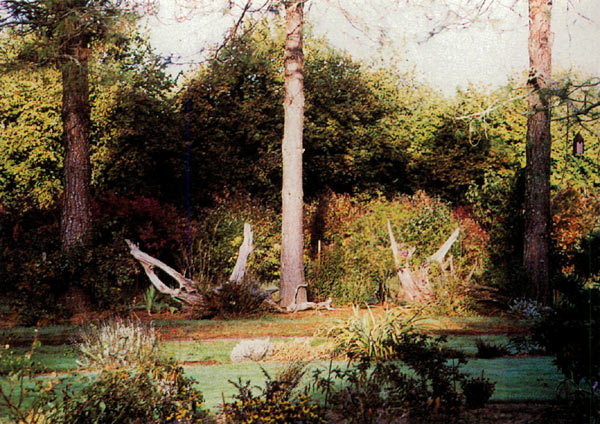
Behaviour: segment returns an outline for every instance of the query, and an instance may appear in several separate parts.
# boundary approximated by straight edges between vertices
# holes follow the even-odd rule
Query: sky
[[[395,60],[408,70],[413,69],[419,79],[450,95],[458,88],[466,88],[469,83],[494,87],[505,84],[510,77],[525,73],[528,66],[527,39],[527,1],[520,0],[368,0],[311,0],[307,5],[305,18],[316,34],[325,36],[333,46],[347,51],[356,59],[368,60],[379,55]],[[161,55],[173,55],[173,61],[183,64],[171,66],[170,72],[174,74],[203,59],[213,46],[221,41],[225,32],[239,16],[240,8],[227,9],[230,0],[158,0],[158,14],[147,19],[152,44]],[[553,50],[553,70],[571,70],[594,76],[600,76],[600,0],[554,0],[552,22],[552,29],[555,35]],[[472,12],[471,5],[483,2],[485,12],[478,16]],[[430,34],[440,28],[444,29],[432,37]],[[343,3],[345,17],[338,6]],[[185,6],[193,4],[201,7],[191,8]]]

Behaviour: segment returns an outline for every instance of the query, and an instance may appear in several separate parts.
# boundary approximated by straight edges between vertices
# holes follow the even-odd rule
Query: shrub
[[[532,299],[517,298],[512,301],[509,305],[509,313],[521,318],[529,320],[533,320],[541,318],[543,313],[548,311],[550,309],[539,302]]]
[[[481,377],[465,378],[461,379],[461,385],[467,408],[474,409],[482,408],[492,396],[495,388],[495,384],[484,377],[484,372],[482,371]]]
[[[81,334],[82,341],[79,345],[81,359],[77,362],[82,367],[97,369],[110,369],[133,368],[142,364],[153,363],[159,360],[158,345],[158,339],[155,329],[150,325],[145,325],[138,321],[132,320],[114,319],[97,326],[92,325]]]
[[[495,358],[505,356],[509,354],[508,347],[500,345],[486,342],[483,339],[479,338],[476,340],[477,354],[477,358],[488,359]]]
[[[203,397],[200,391],[192,387],[194,381],[185,377],[182,368],[170,363],[140,365],[132,370],[127,369],[105,370],[79,393],[67,393],[63,401],[47,412],[47,421],[59,424],[92,424],[115,423],[129,424],[142,423],[152,424],[167,423],[200,423],[207,415],[203,408]]]
[[[8,344],[0,348],[0,376],[10,375],[16,373],[21,372],[25,370],[34,374],[43,372],[47,369],[44,365],[33,360],[33,356],[36,349],[41,345],[39,341],[34,340],[30,350],[23,355],[15,354]]]
[[[217,199],[214,207],[199,209],[191,224],[191,248],[189,254],[192,263],[188,263],[188,252],[181,251],[178,265],[180,269],[188,269],[192,279],[201,285],[200,289],[204,291],[218,286],[230,275],[235,265],[239,247],[243,240],[243,227],[245,222],[250,223],[253,233],[253,252],[248,259],[246,274],[250,280],[257,280],[267,284],[279,280],[280,246],[280,217],[276,212],[247,197],[238,196],[231,198]]]
[[[313,386],[325,394],[325,403],[334,413],[335,419],[353,423],[371,423],[390,422],[397,416],[425,417],[433,413],[456,414],[462,398],[455,388],[457,382],[465,378],[458,367],[465,362],[464,357],[443,347],[444,337],[433,338],[415,330],[411,323],[414,318],[402,320],[393,313],[389,313],[378,322],[372,317],[369,331],[364,331],[369,327],[359,322],[356,316],[337,328],[333,334],[341,335],[339,347],[347,349],[350,362],[348,368],[333,368],[325,377],[319,368],[313,376]],[[335,380],[342,380],[340,385]]]
[[[269,339],[260,340],[259,338],[255,340],[244,340],[240,342],[235,346],[230,355],[232,362],[240,362],[246,360],[259,361],[266,357],[270,350],[271,346]]]
[[[458,225],[465,227],[451,251],[454,255],[453,264],[457,278],[453,285],[443,280],[443,273],[436,274],[439,281],[432,281],[440,304],[459,312],[467,308],[468,303],[462,286],[466,276],[473,270],[478,271],[487,261],[484,247],[487,243],[487,234],[468,214],[465,208],[454,213],[447,204],[419,192],[412,196],[402,196],[392,200],[378,199],[363,202],[346,196],[331,195],[309,209],[310,220],[308,245],[311,245],[311,255],[307,265],[307,277],[312,295],[320,299],[331,297],[339,303],[351,303],[360,304],[388,300],[397,303],[400,294],[386,222],[391,221],[397,242],[416,247],[416,253],[411,259],[412,266],[419,266],[438,249]]]
[[[213,317],[234,318],[250,316],[259,314],[265,310],[265,301],[269,295],[262,289],[258,283],[246,280],[239,282],[227,281],[213,288],[207,290],[203,292],[204,298],[202,304],[195,306],[192,312],[196,317],[208,318]]]
[[[241,379],[236,383],[230,381],[239,392],[234,396],[234,401],[223,403],[223,410],[228,423],[287,424],[320,424],[326,422],[320,411],[319,407],[311,398],[307,392],[296,394],[295,390],[305,372],[305,364],[298,362],[289,366],[273,378],[263,369],[266,379],[264,388],[257,388],[260,393],[258,395],[254,394],[249,381],[242,383]]]
[[[363,358],[375,361],[382,360],[389,360],[394,354],[393,347],[399,334],[405,331],[412,331],[411,323],[412,319],[403,318],[397,310],[386,310],[384,316],[376,319],[369,308],[368,313],[360,317],[358,308],[354,306],[354,315],[350,318],[335,325],[326,332],[327,337],[332,338],[335,344],[335,352],[345,354],[351,361]]]
[[[563,387],[568,401],[573,403],[572,408],[590,419],[600,419],[600,397],[597,390],[600,379],[600,361],[596,360],[600,357],[600,287],[593,281],[587,281],[575,276],[570,276],[557,281],[557,288],[560,294],[560,299],[557,305],[540,320],[536,322],[533,328],[533,340],[543,347],[551,354],[556,356],[555,363],[565,377]]]

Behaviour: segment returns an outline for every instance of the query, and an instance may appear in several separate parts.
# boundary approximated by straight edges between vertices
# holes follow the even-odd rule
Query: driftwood
[[[250,224],[246,223],[244,225],[244,238],[242,244],[239,249],[238,256],[234,269],[229,279],[229,281],[240,283],[239,282],[243,281],[245,273],[248,256],[250,255],[253,250],[253,234],[251,230]]]
[[[199,284],[186,277],[161,261],[144,252],[132,241],[126,240],[132,256],[140,263],[151,282],[159,292],[180,300],[191,306],[202,306],[205,302],[204,296],[196,290]],[[237,260],[229,281],[243,285],[244,277],[248,258],[253,250],[253,235],[250,226],[247,222],[244,226],[244,239],[239,249]],[[324,302],[303,302],[299,304],[294,303],[285,308],[280,307],[270,296],[276,290],[264,292],[256,293],[257,296],[265,296],[265,304],[280,312],[286,313],[314,309],[321,309],[334,310],[331,306],[332,300]],[[170,287],[161,281],[154,271],[154,268],[159,268],[176,281],[180,287],[176,288]],[[297,287],[294,299],[296,299],[299,287],[308,287],[304,284]]]
[[[308,284],[301,284],[296,287],[294,298],[294,302],[286,307],[286,312],[296,312],[315,309],[317,310],[321,309],[330,310],[336,310],[331,306],[332,300],[330,297],[327,301],[321,302],[311,302],[307,301],[299,303],[296,303],[297,296],[300,288],[308,288]]]
[[[196,290],[197,285],[194,281],[187,278],[164,263],[140,250],[139,247],[129,240],[125,240],[133,257],[139,261],[150,280],[157,290],[162,293],[181,300],[191,305],[200,304],[203,300],[201,295]],[[154,272],[154,267],[159,268],[175,280],[179,285],[178,289],[171,288],[162,282]]]
[[[397,273],[403,293],[407,301],[411,303],[422,303],[432,299],[432,291],[429,279],[429,270],[432,262],[439,262],[443,273],[449,265],[453,274],[453,269],[452,256],[447,262],[444,259],[450,249],[457,239],[461,228],[457,228],[436,253],[429,257],[424,264],[415,269],[411,267],[410,260],[415,251],[415,247],[404,249],[404,244],[399,245],[396,241],[393,233],[390,221],[388,219],[387,226],[393,255],[396,267]]]

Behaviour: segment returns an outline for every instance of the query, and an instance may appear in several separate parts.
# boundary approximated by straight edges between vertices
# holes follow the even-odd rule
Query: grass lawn
[[[471,359],[461,368],[464,372],[478,376],[484,371],[484,375],[496,384],[496,390],[491,400],[496,402],[545,401],[556,399],[556,388],[562,379],[562,375],[552,363],[552,357],[521,357],[519,358]],[[254,385],[264,385],[265,377],[262,371],[261,366],[272,376],[283,364],[273,363],[241,363],[234,364],[211,366],[195,366],[184,367],[187,375],[197,380],[197,387],[202,390],[207,407],[214,411],[222,403],[223,395],[227,399],[236,392],[235,387],[226,381],[230,380],[236,382],[241,378],[243,382],[249,380]],[[318,361],[311,363],[311,368],[321,367],[327,370],[328,362]],[[345,362],[335,361],[334,366],[344,366]]]
[[[352,312],[310,312],[286,315],[269,315],[259,318],[227,321],[217,320],[188,321],[184,320],[158,320],[152,322],[161,334],[163,354],[184,365],[185,373],[196,380],[198,388],[203,392],[207,407],[216,412],[224,397],[229,400],[236,390],[229,381],[251,381],[253,385],[264,385],[265,379],[261,366],[272,376],[282,364],[274,362],[256,363],[231,363],[229,356],[233,348],[241,339],[270,337],[273,342],[290,341],[297,337],[312,337],[316,332],[350,316]],[[491,401],[502,402],[529,401],[547,401],[555,398],[556,388],[562,378],[549,357],[509,357],[490,359],[476,359],[476,340],[480,338],[489,343],[505,345],[509,342],[509,334],[522,333],[522,325],[502,317],[471,317],[467,318],[429,318],[420,320],[419,324],[432,334],[448,334],[448,346],[462,351],[470,358],[462,370],[476,376],[481,375],[482,369],[489,379],[496,383],[496,389]],[[77,368],[78,351],[73,341],[77,339],[81,327],[73,325],[40,328],[37,334],[43,345],[36,350],[32,360],[42,363],[47,371],[58,373],[59,377],[75,383],[75,387],[82,385],[82,373],[72,374]],[[16,355],[22,355],[29,351],[27,344],[35,337],[35,328],[22,328],[0,329],[0,345],[11,345],[10,350]],[[330,362],[316,361],[309,366],[327,368]],[[0,377],[0,383],[6,389],[7,377]],[[335,365],[344,367],[344,362],[338,361]],[[0,410],[0,416],[5,415],[7,411]],[[43,375],[41,379],[52,378]]]

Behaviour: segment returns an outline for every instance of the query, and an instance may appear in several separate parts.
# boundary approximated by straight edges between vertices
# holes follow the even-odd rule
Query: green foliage
[[[153,326],[144,324],[133,320],[113,319],[97,326],[92,324],[82,332],[79,347],[81,358],[77,364],[83,367],[100,370],[107,369],[129,369],[150,363],[155,363],[159,361],[158,342],[157,333]]]
[[[414,318],[403,318],[397,310],[386,310],[384,316],[380,318],[376,318],[369,309],[367,314],[360,316],[358,308],[354,307],[354,316],[328,329],[326,335],[334,340],[336,352],[344,354],[352,361],[363,358],[367,358],[373,361],[384,361],[392,359],[395,354],[393,346],[398,343],[398,338],[401,333],[407,331],[413,331],[412,322]]]
[[[377,337],[378,343],[369,342],[370,336],[365,336],[364,326],[355,326],[355,320],[350,320],[341,333],[348,342],[343,341],[342,345],[347,346],[349,358],[359,358],[359,362],[346,368],[335,368],[330,370],[327,376],[322,376],[322,370],[317,370],[314,375],[314,386],[325,394],[326,406],[332,410],[337,418],[353,423],[372,423],[387,422],[394,417],[405,415],[419,419],[440,413],[453,415],[457,413],[461,402],[460,394],[455,389],[456,383],[466,377],[457,368],[466,361],[462,356],[450,363],[450,359],[457,353],[451,353],[443,348],[444,337],[432,338],[423,333],[415,331],[409,320],[395,324],[391,314],[385,316],[380,324],[381,329],[387,328],[389,334],[385,338]],[[341,384],[333,384],[337,380],[341,380]]]
[[[476,341],[477,352],[476,356],[479,358],[486,359],[494,358],[504,356],[506,356],[509,352],[507,347],[497,344],[485,342],[483,339],[479,338]]]
[[[224,402],[223,409],[227,422],[245,424],[253,423],[262,424],[317,424],[326,422],[317,404],[313,401],[308,393],[296,393],[295,390],[306,370],[304,363],[294,363],[272,378],[263,368],[263,373],[266,377],[265,388],[259,388],[260,394],[256,395],[252,390],[249,380],[243,384],[240,378],[237,383],[229,381],[236,387],[238,392],[232,402]]]
[[[226,281],[214,287],[203,292],[204,299],[202,304],[194,307],[192,314],[197,318],[209,318],[218,317],[231,319],[251,316],[259,314],[265,311],[265,306],[264,302],[268,295],[256,282],[246,280],[241,282]]]
[[[28,352],[21,356],[14,355],[7,344],[4,348],[4,352],[0,352],[0,375],[7,375],[0,387],[0,407],[6,411],[10,419],[19,424],[31,424],[44,423],[44,413],[49,404],[56,399],[55,382],[50,380],[47,384],[39,380],[32,384],[35,374],[46,370],[42,365],[31,360],[36,349],[41,345],[37,339],[37,328],[35,337]]]
[[[40,373],[45,371],[46,369],[43,364],[37,362],[32,359],[36,349],[42,344],[36,338],[32,344],[30,350],[23,355],[16,355],[10,348],[9,344],[0,347],[0,376],[9,375],[26,372],[33,373]]]
[[[452,211],[448,205],[419,191],[414,196],[402,196],[392,200],[378,199],[362,202],[347,196],[331,195],[322,199],[308,211],[312,216],[307,245],[311,246],[312,253],[306,274],[313,296],[322,299],[332,296],[337,302],[362,304],[374,301],[390,300],[394,302],[398,301],[399,290],[386,222],[390,219],[396,239],[405,245],[404,250],[414,246],[417,251],[411,259],[412,266],[419,266],[440,247],[449,235],[460,225],[462,229],[460,239],[452,248],[456,273],[460,278],[451,281],[442,279],[442,272],[431,275],[441,307],[446,311],[459,312],[467,308],[468,299],[463,292],[464,280],[474,267],[487,263],[486,249],[487,234],[469,215],[465,210]],[[320,253],[313,247],[321,241]]]
[[[192,386],[194,381],[184,376],[182,368],[170,363],[162,364],[144,364],[132,370],[128,369],[105,370],[79,393],[67,393],[64,399],[46,412],[46,418],[54,423],[83,424],[98,424],[110,422],[129,424],[142,422],[150,424],[155,423],[196,423],[203,422],[207,415],[203,408],[203,394]]]
[[[243,227],[246,222],[252,226],[254,250],[248,259],[246,274],[250,280],[255,280],[263,284],[278,282],[279,278],[280,244],[280,217],[274,210],[247,196],[237,196],[220,199],[213,208],[201,208],[194,216],[190,227],[191,249],[188,262],[188,252],[181,251],[178,261],[180,268],[187,269],[192,279],[200,284],[202,291],[218,286],[233,270],[240,246],[243,241]]]
[[[560,279],[557,286],[560,292],[559,303],[539,321],[535,325],[533,329],[534,340],[556,357],[555,363],[566,378],[563,386],[567,400],[573,403],[573,410],[591,419],[600,419],[600,400],[597,389],[600,378],[600,364],[597,359],[600,354],[600,326],[598,320],[600,316],[600,291],[594,278],[594,286],[585,285],[585,280],[574,276]]]
[[[490,399],[494,392],[495,384],[488,379],[484,377],[484,372],[483,369],[480,377],[465,378],[461,380],[461,385],[465,399],[466,408],[475,409],[484,407],[488,400]]]
[[[191,180],[194,187],[202,187],[194,193],[194,202],[204,204],[223,192],[246,193],[261,197],[272,205],[279,197],[281,178],[281,155],[280,148],[283,119],[283,82],[282,67],[283,34],[262,21],[251,32],[235,38],[220,52],[218,57],[192,76],[186,87],[178,96],[179,113],[191,139],[191,158],[198,166],[192,172]],[[308,199],[328,188],[341,192],[355,192],[380,188],[389,192],[406,188],[406,155],[403,148],[408,142],[408,133],[402,140],[388,128],[392,119],[389,115],[397,111],[396,102],[400,97],[397,88],[398,82],[384,72],[372,72],[347,56],[333,50],[322,40],[307,39],[305,45],[306,57],[304,77],[306,99],[304,137],[304,191]]]

